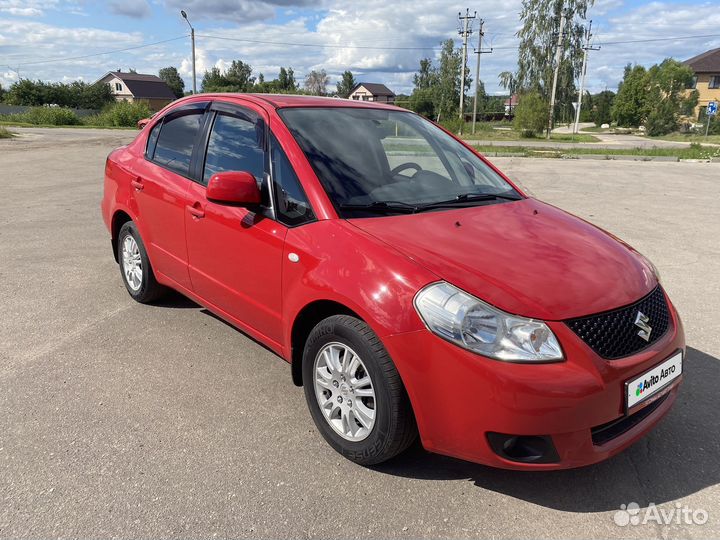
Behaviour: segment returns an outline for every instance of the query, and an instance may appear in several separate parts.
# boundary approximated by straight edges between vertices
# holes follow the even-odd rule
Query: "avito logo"
[[[661,371],[659,375],[653,375],[638,384],[636,390],[636,397],[641,395],[650,388],[674,373],[676,368],[673,364]]]

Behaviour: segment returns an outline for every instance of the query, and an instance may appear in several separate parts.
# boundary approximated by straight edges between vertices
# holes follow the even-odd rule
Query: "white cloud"
[[[0,13],[5,13],[13,16],[26,17],[35,17],[43,15],[44,11],[56,8],[58,4],[58,0],[0,0]]]

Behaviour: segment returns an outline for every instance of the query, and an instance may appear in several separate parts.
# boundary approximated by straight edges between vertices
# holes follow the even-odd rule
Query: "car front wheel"
[[[390,357],[377,336],[362,320],[345,315],[336,315],[323,320],[311,332],[306,343],[303,356],[303,379],[306,398],[313,420],[326,441],[337,451],[350,460],[363,465],[378,464],[395,456],[407,448],[416,437],[417,431],[410,403],[399,375]]]

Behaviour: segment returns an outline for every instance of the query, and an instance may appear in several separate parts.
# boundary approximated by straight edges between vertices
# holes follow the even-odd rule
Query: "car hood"
[[[608,233],[555,207],[533,199],[525,199],[520,201],[435,212],[348,220],[354,225],[396,249],[446,281],[510,313],[546,320],[561,320],[609,310],[632,303],[651,291],[657,284],[652,268],[640,254]]]

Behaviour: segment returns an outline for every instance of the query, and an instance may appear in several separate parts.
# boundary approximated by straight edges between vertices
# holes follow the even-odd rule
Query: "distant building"
[[[395,94],[383,84],[377,83],[358,83],[352,90],[347,99],[376,102],[393,104],[395,100]]]
[[[109,84],[112,91],[115,97],[116,101],[141,101],[146,102],[152,111],[157,111],[176,99],[174,93],[164,81],[157,76],[153,75],[117,71],[108,73],[96,82]]]
[[[515,93],[509,98],[504,101],[505,116],[513,116],[514,110],[518,103],[518,97]]]
[[[707,108],[708,102],[713,101],[720,101],[720,47],[701,54],[685,61],[684,64],[688,65],[695,73],[694,82],[692,88],[698,90],[699,96],[698,105],[695,110],[695,118],[699,118]]]

